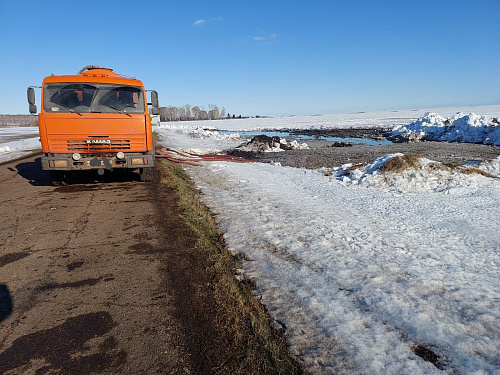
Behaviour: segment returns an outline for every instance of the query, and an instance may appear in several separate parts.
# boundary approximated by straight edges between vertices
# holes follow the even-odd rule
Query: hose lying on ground
[[[165,158],[171,161],[178,163],[196,166],[199,166],[199,162],[204,161],[226,161],[231,162],[242,163],[251,162],[251,161],[240,157],[229,155],[195,155],[177,150],[170,148],[161,148],[159,153],[154,156],[157,158]]]

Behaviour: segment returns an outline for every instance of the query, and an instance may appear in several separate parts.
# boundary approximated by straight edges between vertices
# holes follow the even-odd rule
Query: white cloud
[[[266,41],[269,42],[273,39],[277,38],[277,34],[275,33],[268,34],[264,33],[260,33],[262,34],[257,36],[252,37],[252,39],[258,42],[262,42]]]
[[[217,18],[204,19],[200,19],[196,21],[192,24],[194,28],[195,27],[200,27],[208,23],[209,22],[221,21],[224,19],[221,17],[215,17]]]

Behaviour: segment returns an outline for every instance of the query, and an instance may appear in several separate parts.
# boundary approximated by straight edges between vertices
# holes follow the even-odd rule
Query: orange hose
[[[200,165],[194,161],[222,161],[242,163],[251,162],[253,161],[245,159],[244,158],[230,155],[209,155],[201,156],[195,155],[188,153],[181,152],[171,149],[166,148],[162,148],[163,151],[155,155],[156,158],[165,158],[173,162],[196,166]]]
[[[200,165],[196,163],[183,160],[177,159],[173,159],[169,157],[165,157],[168,158],[166,159],[176,163],[185,164],[193,166],[200,166]]]

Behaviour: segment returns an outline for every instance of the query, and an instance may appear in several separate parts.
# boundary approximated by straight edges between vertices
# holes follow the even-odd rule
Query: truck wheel
[[[55,186],[66,186],[68,183],[68,175],[66,172],[62,171],[50,171],[51,181],[52,179],[52,184]]]
[[[154,172],[153,174],[154,168],[150,167],[148,168],[141,168],[140,171],[140,180],[143,182],[149,182],[153,180],[153,178]]]

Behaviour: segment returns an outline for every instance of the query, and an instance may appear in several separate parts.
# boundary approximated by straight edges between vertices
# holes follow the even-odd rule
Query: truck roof
[[[131,77],[126,77],[113,72],[113,70],[108,68],[97,67],[86,70],[76,75],[62,75],[58,76],[54,75],[44,77],[43,84],[50,83],[70,82],[93,83],[107,83],[138,86],[144,87],[141,81]]]

